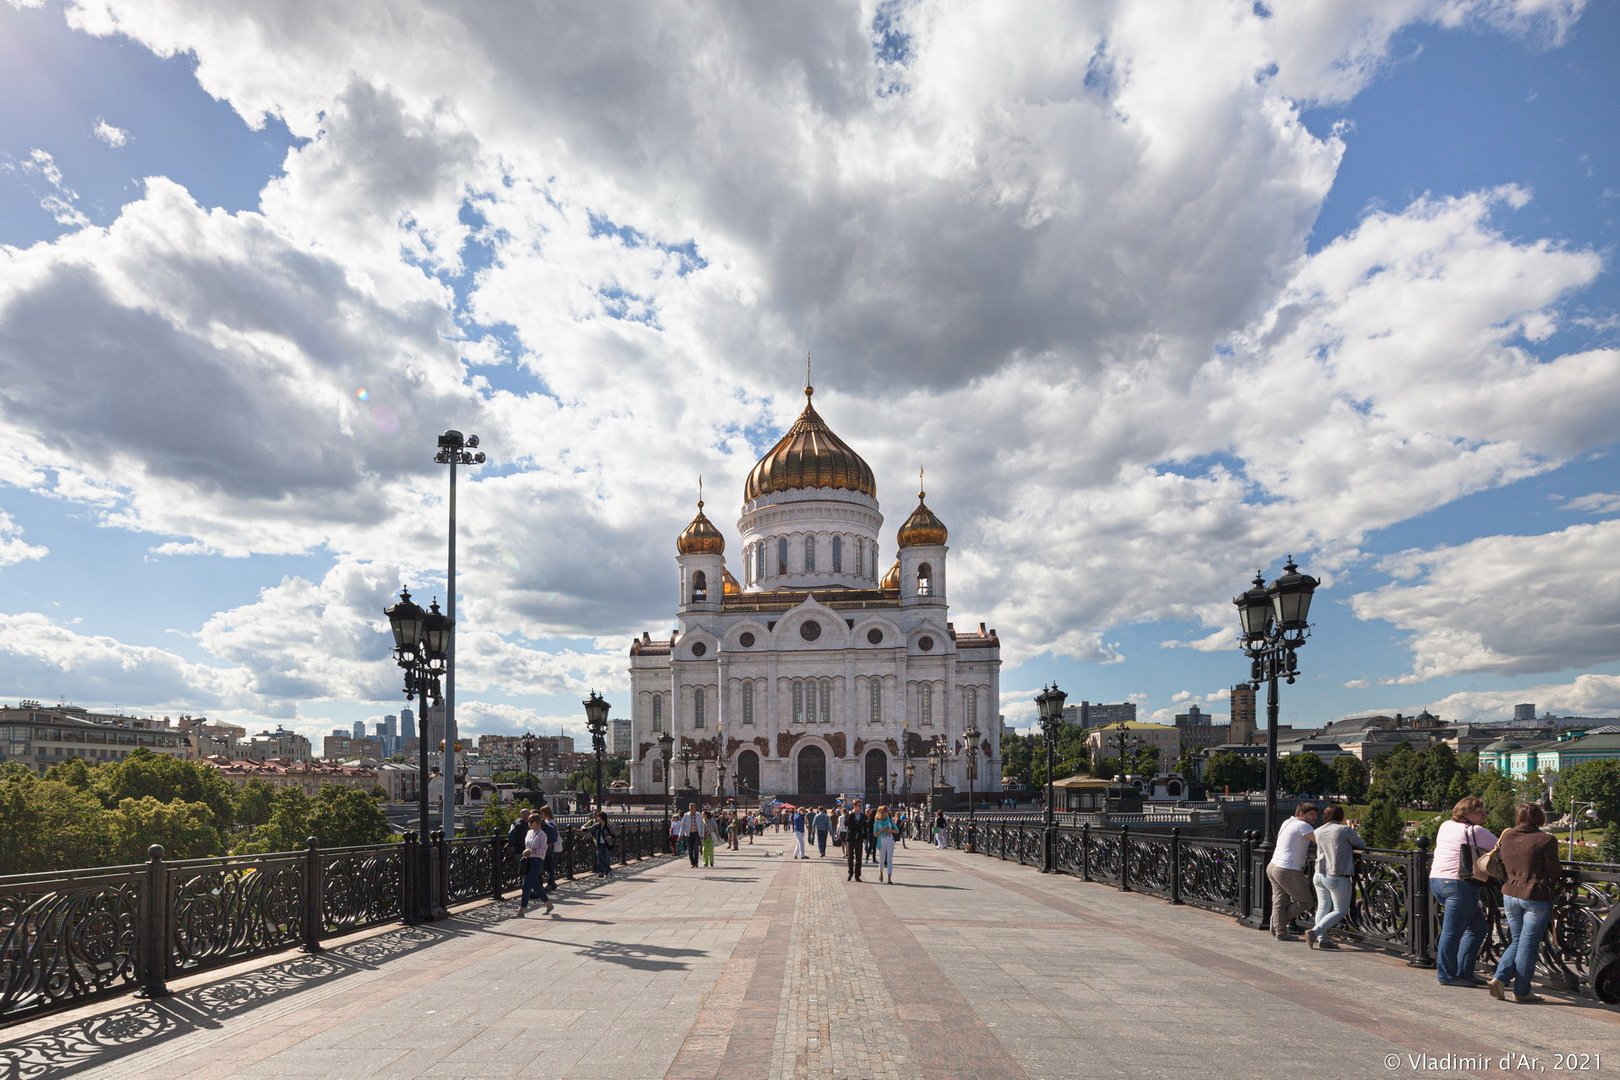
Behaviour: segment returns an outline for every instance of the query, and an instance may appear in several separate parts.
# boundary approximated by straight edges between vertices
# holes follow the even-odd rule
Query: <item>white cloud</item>
[[[1426,707],[1444,720],[1458,722],[1498,721],[1512,719],[1514,704],[1534,703],[1539,713],[1550,712],[1561,715],[1612,717],[1620,716],[1620,676],[1605,674],[1584,674],[1567,683],[1544,684],[1503,691],[1466,691],[1454,693],[1428,703]]]
[[[1613,556],[1620,547],[1620,521],[1608,521],[1542,535],[1485,537],[1459,546],[1407,552],[1384,561],[1381,567],[1399,579],[1394,584],[1350,597],[1350,609],[1360,619],[1383,619],[1410,633],[1414,669],[1394,682],[1413,683],[1441,676],[1468,673],[1527,674],[1609,663],[1614,659],[1613,643],[1620,640],[1620,573]]]
[[[129,136],[127,131],[111,124],[102,117],[98,117],[93,129],[94,136],[111,148],[121,148],[129,143]]]
[[[1597,515],[1612,514],[1620,511],[1620,493],[1610,492],[1606,493],[1594,493],[1570,498],[1564,501],[1561,508],[1567,511]]]
[[[42,559],[49,553],[47,548],[26,543],[23,538],[23,530],[8,513],[0,509],[0,567],[16,564],[25,561]]]

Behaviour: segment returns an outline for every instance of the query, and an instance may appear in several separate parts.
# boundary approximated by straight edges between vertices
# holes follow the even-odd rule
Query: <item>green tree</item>
[[[1423,800],[1423,778],[1421,764],[1409,743],[1402,743],[1374,759],[1372,772],[1373,780],[1368,792],[1375,798],[1384,797],[1399,807],[1418,806]]]
[[[57,780],[42,779],[14,761],[0,766],[0,876],[96,866],[113,862],[103,852],[101,803],[92,794]]]
[[[1003,777],[1013,782],[1011,786],[1025,788],[1033,786],[1033,758],[1041,757],[1044,768],[1044,746],[1039,736],[1033,736],[1008,729],[1002,731],[1000,749]]]
[[[1369,847],[1391,849],[1402,847],[1404,827],[1404,821],[1398,807],[1389,798],[1376,798],[1370,805],[1358,831]]]
[[[1295,795],[1321,795],[1328,791],[1332,782],[1332,774],[1328,766],[1314,753],[1295,753],[1279,761],[1279,784],[1283,790]]]
[[[1592,802],[1599,821],[1612,822],[1620,821],[1620,760],[1584,762],[1570,766],[1559,772],[1555,797],[1558,811],[1567,813],[1572,804]]]
[[[1620,821],[1610,822],[1605,832],[1599,852],[1599,857],[1602,862],[1620,864]]]
[[[1264,788],[1264,760],[1248,755],[1241,755],[1231,751],[1217,751],[1210,756],[1205,771],[1205,784],[1211,792],[1228,791],[1238,793]]]
[[[1368,774],[1366,766],[1359,758],[1351,754],[1345,754],[1334,759],[1331,765],[1333,777],[1333,790],[1338,794],[1357,803],[1366,796],[1368,785]]]
[[[83,758],[73,758],[51,766],[46,773],[46,779],[60,782],[81,791],[91,791],[94,778],[94,770]]]
[[[235,850],[245,854],[299,850],[305,847],[310,831],[311,801],[300,789],[288,787],[276,789],[271,797],[269,814],[265,823],[253,830],[251,835],[237,844]]]
[[[224,846],[216,816],[209,806],[198,802],[164,801],[148,795],[138,799],[127,798],[103,814],[103,833],[107,862],[113,865],[146,861],[148,848],[155,843],[163,846],[165,858],[178,859],[211,857],[224,854]]]
[[[104,805],[110,808],[118,806],[123,800],[150,797],[162,802],[180,801],[203,803],[215,814],[217,827],[227,829],[234,823],[235,797],[234,786],[210,765],[193,762],[139,748],[119,762],[103,764],[95,769],[94,787]]]
[[[363,791],[339,785],[326,785],[321,788],[310,807],[308,817],[309,835],[314,835],[322,847],[333,847],[383,843],[393,836],[387,816],[381,805]]]
[[[265,824],[269,819],[275,789],[267,782],[261,779],[251,779],[237,789],[235,796],[235,819],[238,824],[244,826],[256,826]]]
[[[1486,827],[1497,835],[1514,825],[1519,799],[1512,782],[1502,776],[1493,773],[1488,776],[1482,796],[1487,808]]]
[[[1460,775],[1454,751],[1445,743],[1435,742],[1419,751],[1416,756],[1418,804],[1426,808],[1435,809],[1447,808],[1456,801],[1448,802],[1454,781]],[[1464,786],[1458,799],[1467,793]]]

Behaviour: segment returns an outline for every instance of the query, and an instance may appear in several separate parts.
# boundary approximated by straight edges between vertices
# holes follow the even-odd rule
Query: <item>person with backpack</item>
[[[613,876],[612,861],[612,853],[616,843],[616,835],[609,824],[607,816],[604,811],[598,810],[595,814],[590,829],[593,835],[596,873],[601,876],[609,877]]]

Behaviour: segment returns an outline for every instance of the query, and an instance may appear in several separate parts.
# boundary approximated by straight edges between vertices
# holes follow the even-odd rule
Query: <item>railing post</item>
[[[403,893],[401,908],[406,925],[416,925],[420,920],[420,890],[419,877],[421,870],[417,839],[414,833],[406,833],[403,842],[402,867],[401,881]]]
[[[1179,827],[1173,827],[1171,831],[1170,852],[1171,865],[1170,886],[1170,901],[1174,906],[1183,904],[1181,897],[1182,876],[1181,857],[1181,831]]]
[[[430,880],[434,882],[435,894],[432,898],[431,910],[434,920],[448,916],[449,894],[449,852],[448,843],[442,831],[436,830],[431,835],[433,843],[431,849],[436,860]]]
[[[1090,866],[1090,834],[1091,826],[1089,822],[1082,825],[1081,863],[1082,881],[1091,881]]]
[[[565,865],[563,869],[566,877],[571,881],[575,879],[575,862],[578,844],[578,831],[574,825],[564,825],[560,833],[560,838]]]
[[[1120,832],[1120,852],[1121,858],[1119,891],[1131,891],[1129,883],[1129,861],[1130,857],[1129,834],[1129,824],[1122,824]]]
[[[164,847],[154,844],[148,848],[149,861],[144,871],[143,900],[136,942],[136,961],[140,988],[136,995],[145,998],[165,997],[170,994],[166,984],[171,936],[169,932],[169,902],[168,873],[163,863]]]
[[[323,891],[322,868],[317,837],[310,836],[306,838],[306,852],[302,911],[303,925],[303,951],[317,954],[320,950],[320,938],[323,927]]]
[[[1253,891],[1252,866],[1252,830],[1243,830],[1239,836],[1238,859],[1239,896],[1238,903],[1240,920],[1248,920],[1252,912]]]
[[[1419,835],[1409,861],[1407,906],[1409,919],[1408,940],[1411,957],[1409,963],[1416,967],[1434,967],[1431,901],[1428,885],[1429,855],[1429,839]]]
[[[506,850],[506,837],[502,834],[496,833],[490,837],[491,845],[491,899],[497,902],[502,900],[503,867]]]

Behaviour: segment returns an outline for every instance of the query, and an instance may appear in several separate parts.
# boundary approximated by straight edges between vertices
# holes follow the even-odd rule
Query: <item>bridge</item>
[[[385,923],[320,939],[314,951],[273,953],[230,966],[170,970],[160,997],[122,995],[17,1018],[0,1031],[0,1075],[8,1078],[309,1076],[681,1078],[1207,1076],[1488,1076],[1506,1073],[1612,1073],[1620,1059],[1620,1014],[1556,971],[1540,1006],[1494,1002],[1481,990],[1440,988],[1421,960],[1377,939],[1376,919],[1331,954],[1273,940],[1199,898],[1227,877],[1217,865],[1185,876],[1192,849],[1169,867],[1117,836],[1086,837],[1059,857],[1084,861],[1081,872],[1042,874],[1030,862],[1025,828],[980,825],[977,855],[916,840],[897,854],[897,883],[847,882],[841,850],[797,862],[787,834],[769,833],[701,870],[662,855],[629,861],[612,880],[581,877],[561,888],[555,916],[517,915],[514,898],[471,900],[431,923]]]

